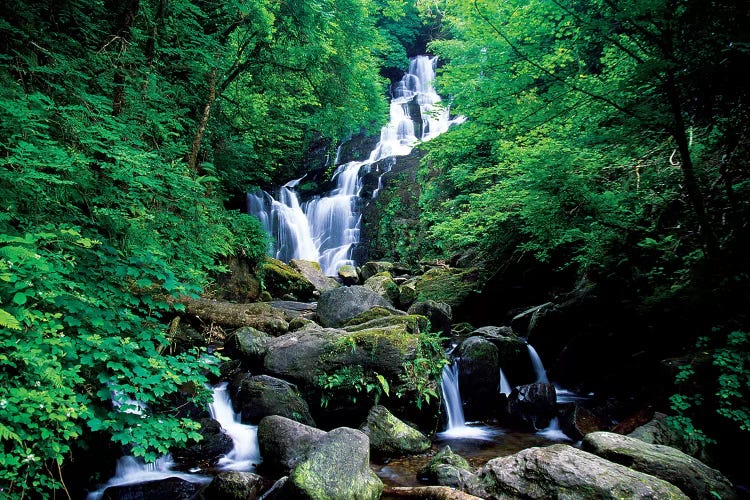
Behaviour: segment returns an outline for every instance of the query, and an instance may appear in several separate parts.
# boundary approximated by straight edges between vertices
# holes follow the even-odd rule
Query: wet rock
[[[479,337],[470,337],[460,344],[458,352],[459,360],[459,386],[464,405],[464,412],[467,420],[480,420],[494,416],[497,406],[499,379],[499,369],[498,350],[496,346],[490,342]]]
[[[279,474],[288,474],[297,462],[305,457],[316,442],[320,440],[326,433],[321,430],[278,415],[264,417],[259,423],[258,430],[259,449],[263,460],[263,469]]]
[[[249,327],[242,327],[231,333],[227,338],[224,345],[226,355],[230,357],[239,359],[243,361],[249,369],[253,370],[257,367],[262,366],[262,361],[268,350],[268,344],[272,336],[255,328]]]
[[[280,415],[311,426],[315,425],[307,403],[303,398],[296,386],[284,380],[265,375],[243,377],[233,401],[235,408],[241,415],[243,423],[256,424],[264,417],[271,415]]]
[[[573,404],[564,411],[561,420],[561,428],[565,434],[575,441],[579,441],[585,436],[590,433],[600,431],[607,430],[608,426],[606,422],[585,407],[577,404]]]
[[[461,456],[453,452],[449,446],[445,446],[419,471],[418,476],[420,480],[433,484],[454,487],[459,487],[467,477],[471,470],[469,463]]]
[[[431,331],[436,332],[440,332],[449,337],[451,333],[452,309],[450,305],[446,303],[428,300],[413,303],[409,308],[407,314],[416,314],[424,316],[430,321]]]
[[[341,286],[334,278],[324,275],[318,262],[295,259],[290,260],[290,266],[297,271],[310,282],[318,293],[319,293]]]
[[[248,472],[225,471],[216,475],[206,488],[202,490],[198,498],[200,500],[254,500],[259,498],[264,486],[264,479],[259,475]]]
[[[278,260],[268,257],[260,267],[260,273],[262,274],[265,291],[269,292],[273,298],[281,298],[291,296],[300,301],[308,301],[312,299],[315,288],[313,284],[303,275],[289,265]]]
[[[103,493],[102,500],[162,500],[166,499],[175,500],[188,500],[193,498],[201,488],[201,483],[191,482],[175,477],[165,479],[125,485],[108,487]]]
[[[174,460],[187,468],[198,466],[205,467],[209,467],[215,465],[221,457],[230,452],[233,447],[233,442],[231,438],[225,434],[220,424],[215,419],[205,418],[198,421],[201,426],[199,432],[203,439],[189,446],[183,447],[176,447],[170,450]]]
[[[548,427],[551,421],[556,415],[556,391],[553,385],[548,383],[535,383],[518,386],[514,388],[508,398],[508,413],[514,421],[531,431],[536,431]]]
[[[379,405],[372,408],[368,414],[366,421],[360,429],[368,436],[372,453],[374,457],[381,459],[421,453],[430,448],[430,440],[418,430],[406,424],[397,418],[383,406]]]

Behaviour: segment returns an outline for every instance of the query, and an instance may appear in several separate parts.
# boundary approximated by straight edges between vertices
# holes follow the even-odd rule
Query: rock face
[[[638,427],[628,434],[631,437],[636,438],[647,443],[657,444],[669,446],[680,449],[684,452],[701,460],[706,461],[703,451],[704,449],[697,441],[691,440],[682,435],[666,424],[667,415],[659,412],[655,412],[651,420],[645,424]]]
[[[297,462],[306,456],[316,442],[326,435],[324,431],[281,416],[274,415],[263,418],[259,423],[258,430],[259,449],[263,460],[263,468],[278,474],[288,474]]]
[[[711,499],[719,497],[724,500],[736,498],[732,485],[720,472],[707,466],[698,460],[672,447],[646,443],[637,439],[609,432],[595,432],[585,435],[581,448],[611,461],[665,480],[677,486],[692,499]]]
[[[689,499],[679,488],[663,480],[605,460],[595,455],[564,444],[557,444],[546,447],[528,448],[514,455],[491,460],[470,479],[464,489],[471,494],[490,500],[517,498],[543,499],[548,498],[587,499],[591,498],[608,499]]]
[[[233,399],[235,408],[241,414],[243,423],[256,424],[264,417],[271,415],[280,415],[311,426],[315,426],[308,405],[294,385],[286,381],[266,375],[244,377],[241,382],[237,394]]]
[[[330,499],[375,500],[379,499],[384,485],[370,468],[369,439],[362,431],[343,427],[330,431],[315,444],[306,457],[297,463],[289,477],[288,486],[293,496],[310,499]]]
[[[467,420],[481,420],[493,416],[496,411],[498,398],[499,372],[498,348],[490,342],[479,337],[471,337],[462,342],[457,353],[460,357],[459,366],[459,384],[464,405],[464,412]]]
[[[372,408],[368,414],[367,419],[360,429],[369,437],[371,450],[374,457],[381,459],[421,453],[430,448],[430,440],[418,430],[406,424],[394,416],[383,406],[379,405]]]
[[[343,287],[335,289],[322,293],[318,301],[317,315],[321,324],[326,327],[334,327],[341,326],[349,320],[373,307],[378,306],[388,307],[392,305],[376,292],[362,286],[354,285],[356,286]]]

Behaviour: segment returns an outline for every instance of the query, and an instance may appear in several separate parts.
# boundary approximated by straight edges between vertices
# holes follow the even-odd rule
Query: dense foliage
[[[84,447],[92,434],[105,435],[131,453],[151,460],[173,445],[197,438],[196,424],[175,414],[172,403],[177,396],[205,404],[207,375],[216,369],[216,358],[197,349],[172,355],[168,324],[180,311],[178,296],[198,294],[221,268],[222,258],[238,251],[253,261],[264,255],[266,238],[255,219],[224,209],[223,197],[278,175],[284,178],[310,142],[319,137],[333,137],[383,119],[384,89],[371,48],[381,44],[373,16],[383,8],[365,0],[270,1],[136,0],[116,1],[14,1],[4,2],[0,25],[0,200],[0,487],[4,496],[43,495],[64,486],[67,467],[75,460],[71,446]]]
[[[750,39],[747,32],[748,12],[732,1],[700,2],[663,0],[604,0],[589,2],[551,0],[450,0],[433,3],[444,16],[445,38],[429,45],[445,61],[438,79],[441,94],[453,96],[452,111],[467,116],[468,122],[426,145],[429,153],[422,165],[422,217],[437,256],[478,249],[498,268],[509,259],[532,255],[539,262],[555,262],[599,283],[617,283],[635,305],[634,314],[656,313],[677,320],[684,330],[667,336],[690,348],[698,336],[709,335],[721,373],[720,390],[709,389],[702,399],[736,428],[747,430],[746,381],[749,368],[739,363],[739,373],[728,370],[736,356],[726,354],[747,348],[735,330],[747,330],[748,260],[746,251],[750,205],[748,88],[742,75],[750,60]]]

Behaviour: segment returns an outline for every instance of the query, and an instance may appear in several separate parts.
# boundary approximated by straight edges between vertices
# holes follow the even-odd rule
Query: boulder
[[[720,498],[724,500],[737,498],[731,482],[718,471],[679,450],[668,446],[646,443],[638,439],[610,432],[592,432],[583,437],[582,449],[608,460],[624,465],[633,469],[662,479],[678,487],[692,499],[709,499]]]
[[[406,280],[405,282],[399,284],[399,291],[398,304],[401,308],[406,309],[412,305],[417,299],[416,278]]]
[[[188,468],[199,466],[203,468],[212,466],[216,464],[220,458],[231,451],[233,447],[233,441],[223,430],[220,424],[216,420],[208,418],[203,418],[198,421],[201,426],[199,432],[202,436],[201,440],[188,446],[172,448],[170,451],[175,462]]]
[[[300,301],[308,301],[312,299],[315,289],[314,285],[304,276],[297,270],[279,260],[267,257],[264,262],[260,267],[259,273],[263,278],[264,289],[274,298],[293,298]]]
[[[302,318],[312,320],[316,314],[317,304],[314,302],[302,302],[287,300],[275,300],[268,303],[275,309],[283,311],[283,312],[290,322],[294,319]]]
[[[436,302],[432,300],[414,302],[409,308],[407,314],[416,314],[424,316],[429,320],[431,331],[440,332],[446,336],[450,336],[451,332],[452,313],[452,309],[450,305],[446,303]]]
[[[219,275],[217,279],[217,297],[224,300],[242,303],[254,302],[258,300],[261,292],[261,285],[259,280],[254,271],[254,264],[246,258],[239,256],[231,256],[226,259],[226,265],[228,272]]]
[[[548,427],[551,421],[556,415],[556,391],[553,385],[548,383],[536,383],[516,386],[508,397],[507,407],[509,416],[517,423],[531,431],[536,431]]]
[[[371,277],[376,275],[380,273],[389,273],[389,277],[394,267],[394,263],[383,261],[371,261],[363,264],[361,271],[362,275],[362,279],[366,281]]]
[[[403,311],[398,311],[391,308],[380,306],[375,306],[361,313],[344,323],[344,326],[351,326],[363,324],[375,319],[382,318],[389,318],[395,315],[404,315]]]
[[[470,337],[460,344],[458,351],[459,361],[459,386],[464,405],[464,412],[467,420],[480,420],[495,416],[498,404],[499,369],[498,348],[492,343],[479,337]]]
[[[256,424],[264,417],[271,415],[280,415],[310,426],[315,426],[307,403],[303,398],[296,386],[284,380],[265,375],[247,376],[241,380],[233,400],[233,404],[237,412],[241,414],[242,423]]]
[[[349,286],[356,285],[360,283],[360,279],[357,270],[354,266],[350,265],[342,265],[337,271],[338,278],[344,285]]]
[[[264,479],[259,475],[248,472],[224,471],[215,476],[205,489],[201,491],[199,498],[202,500],[253,500],[260,497],[260,493],[264,487]]]
[[[250,370],[255,370],[256,367],[262,366],[262,361],[268,350],[268,344],[272,336],[255,328],[249,327],[241,327],[230,334],[225,341],[224,346],[226,355],[233,358],[242,360]]]
[[[385,299],[391,304],[395,304],[398,302],[399,294],[399,286],[394,282],[390,273],[386,272],[381,272],[370,277],[364,282],[363,286],[373,291]]]
[[[340,326],[356,316],[376,306],[388,307],[392,306],[388,301],[375,292],[362,286],[355,285],[331,290],[322,293],[318,301],[317,314],[320,324],[326,327],[335,327]]]
[[[485,326],[473,330],[470,334],[471,337],[479,337],[493,343],[498,349],[498,361],[505,374],[511,374],[514,385],[519,385],[536,381],[536,377],[533,369],[529,362],[529,355],[526,342],[522,339],[508,326]]]
[[[374,457],[382,459],[421,453],[429,449],[431,443],[429,439],[418,430],[406,424],[397,418],[384,406],[379,405],[372,408],[368,414],[366,422],[360,428],[369,438],[371,451]]]
[[[346,323],[341,329],[348,332],[357,332],[372,329],[384,329],[392,327],[405,327],[406,332],[415,335],[428,331],[428,319],[420,315],[403,314],[395,315],[391,314],[390,316],[382,317],[378,317],[362,323],[358,323],[359,319],[362,315]]]
[[[679,488],[663,480],[606,460],[595,455],[564,444],[555,444],[550,446],[528,448],[516,454],[490,460],[462,488],[469,493],[488,500],[496,500],[514,498],[590,498],[613,499],[621,498],[636,499],[689,499]]]
[[[258,436],[259,448],[263,461],[263,468],[273,473],[280,474],[288,474],[297,462],[305,457],[314,444],[327,434],[321,430],[278,415],[274,415],[263,418],[258,425]]]
[[[709,461],[709,457],[705,454],[705,448],[699,441],[679,432],[667,423],[667,415],[659,412],[655,412],[652,419],[645,424],[638,427],[628,434],[629,436],[648,443],[670,446],[678,449],[705,462]]]
[[[370,467],[369,439],[362,431],[343,427],[331,430],[317,442],[305,457],[296,464],[289,477],[288,485],[293,496],[309,499],[343,499],[379,500],[384,485]]]
[[[418,473],[419,479],[426,482],[443,486],[458,487],[466,480],[471,470],[469,463],[461,456],[453,452],[449,446],[445,446],[434,456],[430,460]]]
[[[326,291],[341,286],[334,278],[324,275],[318,262],[296,259],[292,259],[290,262],[290,266],[310,282],[318,293]]]

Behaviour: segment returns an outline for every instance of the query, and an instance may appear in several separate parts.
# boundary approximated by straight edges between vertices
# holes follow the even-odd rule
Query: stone
[[[350,265],[342,265],[337,271],[338,277],[345,286],[356,285],[360,283],[360,279],[357,270],[354,266]]]
[[[248,472],[225,471],[217,474],[205,489],[201,491],[200,500],[253,500],[259,498],[264,486],[264,479],[259,475]]]
[[[324,275],[318,262],[296,259],[292,259],[290,262],[290,266],[297,271],[310,282],[318,293],[339,287],[340,285],[336,280],[331,277]]]
[[[280,415],[311,426],[315,425],[307,403],[303,398],[296,386],[284,380],[267,375],[256,375],[243,378],[233,399],[235,408],[241,415],[242,423],[256,424],[264,417],[271,415]]]
[[[365,281],[363,286],[373,291],[388,301],[392,305],[398,303],[399,293],[399,286],[394,282],[390,273],[386,272],[381,272],[370,277]]]
[[[260,267],[259,273],[263,276],[263,282],[265,291],[269,292],[273,298],[279,298],[291,296],[300,301],[307,301],[312,299],[315,289],[314,285],[304,276],[301,273],[290,266],[276,259],[266,257],[265,261]]]
[[[356,316],[376,306],[391,307],[391,303],[375,292],[362,286],[356,285],[330,290],[322,293],[318,301],[317,314],[320,324],[326,327],[339,327]]]
[[[461,456],[453,452],[450,446],[445,446],[434,456],[430,460],[418,473],[419,479],[426,482],[443,486],[459,487],[466,476],[471,470],[469,463]]]
[[[378,404],[369,411],[366,422],[360,428],[368,437],[370,441],[370,448],[373,456],[379,459],[391,458],[406,455],[422,453],[430,448],[430,440],[418,430],[408,425],[397,418],[385,407]]]
[[[517,386],[512,390],[507,402],[508,413],[515,422],[522,425],[532,432],[548,427],[551,421],[556,415],[556,391],[553,385],[548,383],[534,383]]]
[[[258,436],[259,448],[263,461],[263,468],[278,474],[288,474],[297,462],[305,457],[312,448],[326,433],[321,430],[278,415],[272,415],[262,419],[258,426]]]
[[[480,337],[470,337],[461,343],[458,350],[459,359],[459,386],[464,405],[464,413],[467,420],[480,420],[494,416],[498,405],[499,368],[498,349],[494,344]]]
[[[439,332],[446,336],[450,336],[451,332],[452,313],[452,309],[450,305],[446,303],[438,302],[431,300],[414,302],[407,310],[407,314],[418,314],[424,316],[429,320],[431,332]]]

